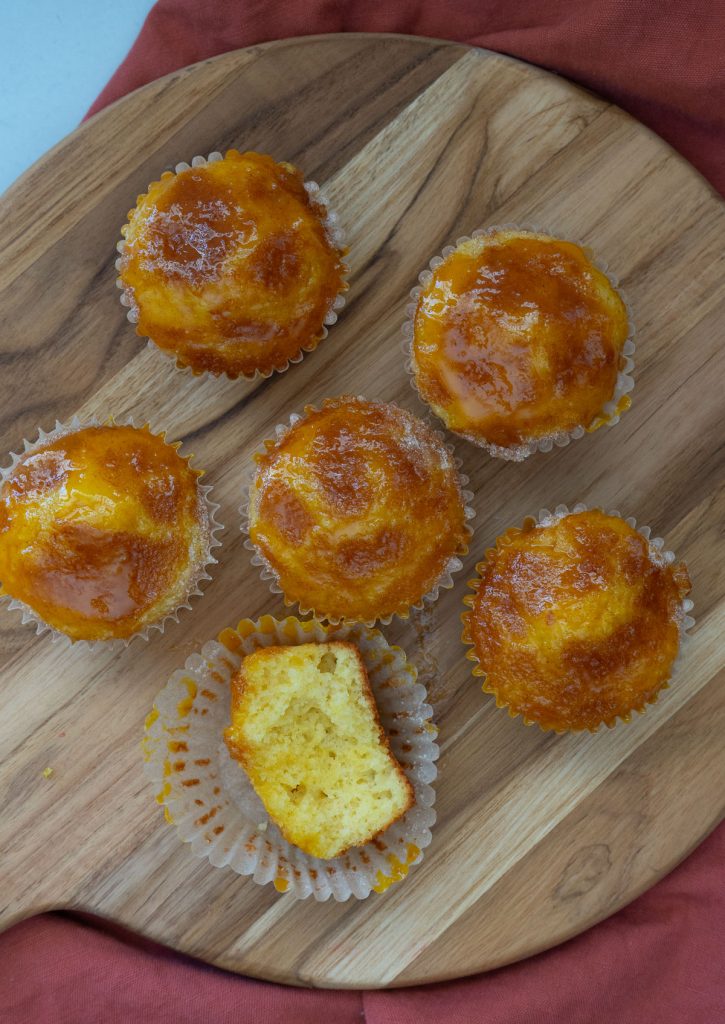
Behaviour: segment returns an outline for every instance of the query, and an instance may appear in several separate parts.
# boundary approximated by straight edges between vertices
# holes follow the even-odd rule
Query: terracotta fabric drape
[[[725,828],[723,824],[679,868],[624,910],[560,947],[495,972],[444,984],[381,992],[308,991],[262,982],[220,971],[114,929],[61,915],[44,915],[17,925],[0,937],[0,1021],[4,1024],[723,1024],[725,1017]]]
[[[152,10],[135,45],[90,111],[94,112],[133,89],[182,66],[234,49],[270,40],[318,33],[351,31],[407,33],[466,42],[508,54],[555,71],[617,103],[663,137],[697,167],[721,193],[725,194],[725,0],[284,0],[160,0]]]

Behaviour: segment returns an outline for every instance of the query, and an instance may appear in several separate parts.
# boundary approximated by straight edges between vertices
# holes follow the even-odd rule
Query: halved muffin
[[[246,657],[232,685],[232,724],[224,731],[229,753],[243,765],[266,809],[288,841],[310,855],[326,859],[337,857],[353,846],[362,846],[405,814],[414,802],[412,786],[392,753],[380,720],[361,655],[352,642],[334,642],[263,648]]]

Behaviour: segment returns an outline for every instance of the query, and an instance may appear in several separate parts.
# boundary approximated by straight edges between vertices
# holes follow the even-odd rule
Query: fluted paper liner
[[[264,440],[252,456],[250,468],[243,484],[245,504],[240,507],[241,531],[247,535],[243,545],[252,553],[251,564],[260,569],[260,579],[267,582],[271,592],[282,596],[286,607],[297,605],[301,615],[309,615],[334,626],[348,620],[325,614],[323,610],[303,607],[300,602],[288,599],[280,584],[277,572],[249,536],[249,510],[252,491],[258,471],[257,458],[274,446],[298,423],[310,414],[319,411],[319,407],[310,404],[304,407],[303,414],[292,413],[288,423],[276,425],[273,439]],[[365,625],[372,627],[377,623],[388,626],[395,617],[402,620],[408,619],[412,611],[421,609],[437,600],[441,589],[451,589],[454,585],[453,575],[464,567],[461,560],[468,552],[473,530],[472,521],[476,514],[471,504],[474,498],[473,492],[465,489],[470,480],[467,475],[461,472],[462,461],[455,454],[453,447],[445,441],[444,434],[425,423],[427,428],[445,449],[456,472],[462,501],[464,506],[465,538],[463,545],[457,553],[449,558],[434,586],[404,613],[398,612],[363,621]],[[361,401],[369,401],[362,396],[355,396]]]
[[[590,247],[584,243],[539,226],[514,224],[505,224],[475,229],[470,236],[462,236],[429,261],[429,266],[418,275],[419,284],[410,291],[411,302],[406,308],[406,317],[402,329],[404,340],[403,347],[406,359],[406,368],[410,376],[411,385],[424,403],[429,405],[418,389],[413,346],[415,314],[420,294],[432,279],[433,273],[458,247],[477,238],[505,231],[525,231],[570,241],[582,249],[592,264],[606,276],[626,307],[629,332],[621,351],[622,360],[611,399],[604,405],[600,413],[589,426],[579,425],[572,429],[528,440],[517,445],[501,446],[486,441],[469,433],[448,428],[453,433],[486,450],[494,457],[519,462],[538,451],[549,452],[555,447],[562,447],[604,426],[615,426],[630,403],[626,397],[633,391],[635,381],[631,375],[634,368],[635,330],[630,303],[606,264],[595,255]]]
[[[469,648],[465,657],[474,664],[472,671],[473,675],[483,680],[481,689],[495,697],[497,707],[506,709],[511,718],[521,717],[526,726],[537,725],[544,731],[560,733],[567,732],[586,731],[582,729],[551,729],[512,710],[505,701],[500,698],[495,686],[487,682],[487,674],[480,664],[471,636],[469,619],[470,610],[462,614],[463,627],[462,640]],[[676,555],[665,547],[664,538],[651,536],[651,527],[638,525],[634,517],[624,517],[615,509],[605,514],[622,519],[646,539],[650,558],[657,565],[671,565],[676,559]],[[543,508],[535,518],[536,525],[549,527],[569,515],[587,511],[594,507],[579,502],[571,510],[564,504],[557,505],[553,512]],[[680,605],[678,620],[680,635],[680,644],[677,657],[672,665],[670,681],[673,677],[681,658],[682,646],[686,635],[696,622],[690,614],[694,606],[691,598],[685,598]],[[464,599],[464,603],[469,609],[473,606],[475,591],[478,585],[481,571],[485,564],[485,557],[475,566],[477,577],[468,581],[467,586],[474,590],[474,594],[468,594]],[[611,720],[602,722],[587,731],[597,732],[602,724],[612,729],[619,721],[626,723],[631,721],[632,711],[623,716],[615,716]],[[661,693],[669,687],[669,679],[647,702],[648,706],[657,703]],[[634,709],[640,714],[645,714],[647,706]]]
[[[212,486],[197,483],[197,489],[204,512],[206,523],[206,545],[204,555],[189,578],[185,599],[171,612],[128,637],[91,640],[74,640],[41,619],[33,608],[7,594],[0,594],[0,603],[4,602],[7,610],[21,612],[21,623],[35,626],[36,636],[48,632],[52,642],[63,641],[77,647],[104,650],[127,647],[136,637],[148,640],[153,630],[163,633],[168,622],[178,622],[179,613],[184,609],[191,609],[190,599],[204,595],[200,585],[212,578],[207,569],[218,561],[211,552],[223,543],[215,535],[225,527],[215,518],[220,506],[211,500]],[[22,452],[10,454],[11,462],[9,466],[0,468],[0,489],[22,459],[37,448],[66,434],[71,434],[87,428],[108,425],[136,427],[132,418],[113,418],[103,421],[93,416],[82,421],[75,415],[68,423],[62,424],[58,421],[49,433],[39,428],[36,440],[31,442],[24,438]],[[154,433],[147,423],[144,428],[178,451],[181,442],[172,444],[165,440],[166,432]],[[188,463],[194,456],[184,456],[179,454]]]
[[[406,875],[410,866],[421,862],[435,819],[433,782],[436,777],[437,731],[430,721],[432,711],[415,669],[400,648],[389,645],[380,632],[358,624],[334,627],[290,617],[280,621],[265,615],[256,622],[244,619],[236,629],[227,629],[186,661],[185,668],[174,673],[157,698],[147,719],[143,745],[146,773],[152,782],[156,799],[184,842],[190,843],[193,855],[208,859],[214,867],[225,867],[301,899],[312,896],[319,901],[367,897],[371,891],[382,892]],[[245,656],[260,647],[343,639],[355,643],[361,651],[383,725],[394,753],[415,790],[415,805],[375,840],[330,861],[312,857],[286,841],[266,812],[242,767],[229,756],[222,734],[230,721],[230,683]]]
[[[331,303],[324,317],[321,329],[295,356],[264,372],[257,370],[252,374],[241,374],[234,378],[251,381],[269,378],[274,373],[283,373],[293,364],[301,362],[305,354],[315,350],[328,336],[328,328],[336,323],[340,312],[345,304],[345,293],[348,289],[349,266],[343,262],[342,267],[343,286]],[[329,242],[344,256],[346,252],[345,238],[337,215],[331,208],[323,189],[315,181],[307,181],[304,186],[311,199],[324,209],[325,214],[322,221]],[[213,379],[227,374],[214,374],[210,371],[195,371],[172,354],[157,346],[152,338],[147,338],[148,347],[157,351],[172,362],[178,372],[191,375],[201,379]],[[139,311],[132,288],[126,286],[120,276],[116,279],[116,286],[121,291],[120,304],[128,309],[126,315],[129,322],[136,326],[139,320]],[[197,167],[223,160],[225,155],[215,150],[206,157],[199,155],[193,157],[190,163],[180,162],[174,166],[174,174]],[[114,264],[119,276],[122,271],[126,239],[122,238],[115,246],[119,255]],[[122,235],[128,225],[128,221],[122,230]]]

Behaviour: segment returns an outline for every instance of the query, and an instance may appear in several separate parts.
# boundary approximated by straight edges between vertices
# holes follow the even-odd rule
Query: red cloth
[[[62,915],[46,915],[20,924],[0,938],[0,1020],[5,1024],[128,1024],[147,1021],[157,1024],[320,1024],[360,1024],[544,1024],[723,1024],[725,1020],[725,826],[721,826],[679,869],[620,913],[561,947],[505,969],[457,982],[400,991],[367,993],[299,991],[227,974],[114,930]],[[288,0],[283,5],[256,0],[240,3],[202,0],[159,0],[129,56],[94,105],[93,111],[159,75],[226,50],[275,38],[332,31],[389,31],[466,40],[552,68],[617,102],[670,141],[725,193],[725,2],[717,0],[555,0],[396,0],[338,3],[327,0]]]
[[[58,915],[46,915],[19,924],[0,938],[0,1020],[5,1024],[328,1024],[723,1024],[725,1020],[725,949],[723,865],[725,861],[725,828],[724,824],[679,868],[624,910],[562,946],[510,967],[457,982],[382,992],[325,992],[296,989],[239,977],[207,966],[143,940]]]
[[[152,10],[134,47],[90,111],[94,112],[133,89],[178,68],[235,48],[292,36],[343,31],[396,32],[464,41],[512,55],[555,71],[616,102],[671,143],[725,195],[725,0],[438,0],[288,0],[276,3],[265,0],[160,0]]]

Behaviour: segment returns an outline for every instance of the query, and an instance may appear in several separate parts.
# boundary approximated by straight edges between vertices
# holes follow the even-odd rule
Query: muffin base
[[[418,683],[416,670],[399,647],[390,646],[380,632],[360,625],[333,627],[291,617],[279,621],[267,615],[257,621],[243,620],[236,629],[227,629],[187,660],[185,669],[175,672],[157,698],[148,717],[143,742],[145,771],[155,787],[157,803],[164,805],[166,819],[174,824],[181,840],[190,843],[193,855],[208,859],[214,867],[228,867],[262,885],[273,883],[276,889],[302,899],[312,896],[318,901],[364,899],[373,891],[382,892],[406,875],[410,866],[419,863],[431,839],[431,828],[435,821],[433,781],[436,777],[437,735],[423,685]],[[230,682],[245,655],[260,647],[332,640],[350,640],[360,648],[383,725],[394,753],[414,788],[415,804],[404,816],[369,843],[330,860],[311,857],[286,841],[267,813],[242,767],[229,756],[222,734],[230,719]]]

